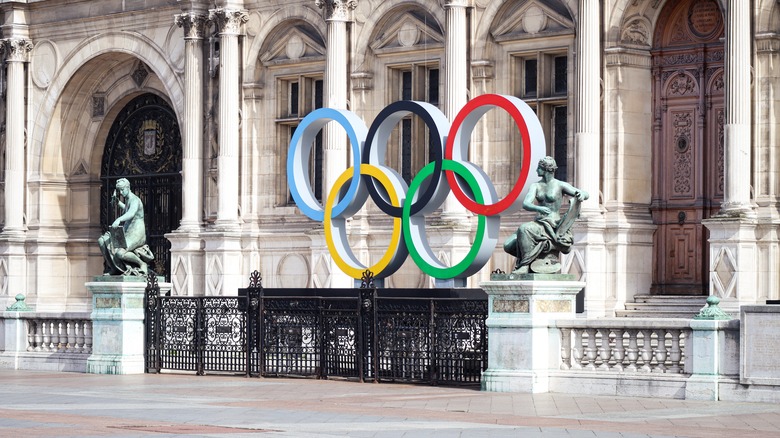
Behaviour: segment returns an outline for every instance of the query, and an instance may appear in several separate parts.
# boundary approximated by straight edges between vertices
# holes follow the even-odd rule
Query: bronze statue
[[[521,225],[516,232],[504,243],[504,250],[517,258],[512,273],[522,274],[529,273],[541,273],[548,274],[561,272],[560,253],[566,254],[570,252],[573,239],[571,228],[580,211],[580,203],[589,197],[588,193],[553,177],[558,165],[552,157],[547,156],[538,161],[537,174],[541,177],[540,181],[532,184],[523,202],[523,209],[537,213],[535,220]],[[569,210],[562,218],[559,213],[565,195],[571,196]]]
[[[148,269],[148,263],[154,259],[152,252],[146,243],[146,235],[143,204],[140,198],[131,192],[129,180],[122,178],[117,181],[116,190],[112,193],[111,204],[117,206],[121,213],[112,224],[107,232],[99,238],[98,243],[108,268],[104,275],[117,275],[146,276]]]

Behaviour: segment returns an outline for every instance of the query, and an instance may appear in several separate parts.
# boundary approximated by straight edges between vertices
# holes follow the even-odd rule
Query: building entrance
[[[718,211],[723,198],[723,135],[724,113],[723,47],[724,27],[723,16],[716,0],[686,0],[678,2],[668,2],[658,19],[652,54],[654,79],[654,183],[651,210],[657,229],[654,239],[654,262],[653,293],[665,295],[691,295],[708,294],[708,234],[701,222]]]
[[[109,202],[117,180],[124,177],[130,181],[132,191],[143,200],[148,244],[156,257],[150,268],[170,282],[170,243],[163,235],[178,227],[181,219],[181,168],[182,154],[181,135],[175,114],[167,102],[157,95],[148,93],[135,98],[122,109],[114,121],[105,144],[101,170],[101,226],[104,232],[118,215]]]

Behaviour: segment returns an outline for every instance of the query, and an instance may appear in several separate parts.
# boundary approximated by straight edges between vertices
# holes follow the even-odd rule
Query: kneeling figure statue
[[[539,161],[537,171],[540,181],[532,184],[522,204],[524,209],[537,213],[535,220],[521,225],[518,229],[504,244],[504,250],[517,258],[512,272],[518,274],[534,273],[553,274],[561,271],[560,253],[566,254],[570,252],[573,241],[571,228],[580,211],[580,203],[589,197],[588,193],[553,177],[558,165],[552,157],[546,156]],[[571,196],[569,210],[562,218],[559,213],[565,195]]]
[[[116,190],[112,193],[111,204],[118,206],[121,213],[112,224],[107,232],[99,238],[98,244],[105,260],[105,264],[108,268],[104,275],[147,276],[148,263],[155,259],[146,242],[146,233],[144,219],[144,210],[142,200],[130,190],[130,182],[123,177],[116,182]],[[120,197],[116,196],[118,191]]]

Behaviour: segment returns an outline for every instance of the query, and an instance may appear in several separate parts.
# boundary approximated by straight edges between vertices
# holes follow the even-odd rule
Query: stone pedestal
[[[147,282],[145,277],[96,276],[92,282],[87,282],[86,286],[92,297],[92,353],[87,362],[87,372],[98,374],[144,374],[144,295]],[[160,294],[163,295],[169,291],[172,286],[159,280]]]
[[[550,323],[557,318],[575,318],[575,295],[585,286],[585,282],[575,281],[573,275],[549,274],[544,275],[536,274],[500,274],[491,276],[491,281],[480,284],[489,296],[489,315],[486,323],[488,328],[488,368],[482,376],[482,389],[487,391],[540,393],[549,391],[549,370],[558,368],[560,341],[557,329]]]

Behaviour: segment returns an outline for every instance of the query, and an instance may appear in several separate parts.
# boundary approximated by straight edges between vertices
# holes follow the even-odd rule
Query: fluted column
[[[2,235],[22,235],[25,229],[23,219],[24,210],[25,128],[25,91],[26,85],[24,64],[28,59],[28,55],[33,46],[30,40],[20,38],[3,40],[3,46],[7,67],[6,127],[6,140],[5,149],[6,153],[5,172],[5,222]]]
[[[444,5],[446,16],[445,85],[444,113],[452,123],[459,110],[466,104],[468,95],[468,59],[467,55],[468,45],[468,32],[466,18],[466,8],[468,4],[468,0],[445,0]]]
[[[239,67],[241,63],[238,47],[238,37],[241,31],[241,27],[248,19],[247,11],[241,10],[217,9],[210,10],[210,19],[216,23],[220,36],[219,104],[218,113],[218,140],[219,146],[217,159],[218,181],[218,210],[215,225],[220,229],[229,230],[238,228],[239,146],[239,85]]]
[[[725,153],[724,200],[720,212],[727,215],[738,215],[751,212],[750,199],[750,182],[751,114],[750,76],[751,50],[750,2],[742,0],[728,0],[726,9],[725,104],[724,149]]]
[[[197,231],[200,227],[203,197],[202,155],[203,109],[203,72],[204,64],[202,48],[207,15],[193,13],[183,13],[175,17],[175,23],[184,29],[185,49],[185,105],[183,143],[182,184],[183,188],[182,217],[178,231]]]
[[[579,0],[579,17],[576,28],[577,33],[576,44],[576,80],[575,127],[577,186],[590,194],[590,198],[583,203],[582,210],[583,217],[599,213],[600,165],[600,69],[599,4],[598,0]]]
[[[444,112],[450,122],[454,120],[458,112],[465,106],[468,96],[468,32],[466,14],[466,9],[469,0],[445,0],[444,5],[446,16],[446,24],[445,75]],[[466,213],[451,193],[444,203],[442,213],[444,218],[456,221],[462,221]]]
[[[348,71],[349,51],[347,33],[347,24],[351,19],[352,12],[357,6],[357,0],[315,0],[316,6],[322,9],[327,23],[326,62],[326,70],[324,80],[324,105],[329,108],[340,109],[347,109],[348,91]],[[327,196],[328,192],[338,177],[348,166],[347,140],[345,131],[341,128],[336,126],[326,126],[323,136],[324,140],[323,163],[323,199]]]

